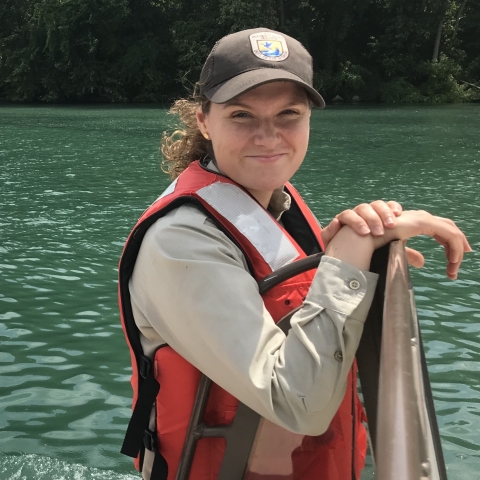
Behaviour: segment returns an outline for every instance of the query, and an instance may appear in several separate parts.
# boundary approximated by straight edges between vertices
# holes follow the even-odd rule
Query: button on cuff
[[[349,318],[355,312],[355,319],[363,322],[367,315],[373,295],[377,281],[378,275],[369,272],[365,272],[335,258],[324,255],[321,260],[320,264],[305,301],[322,307],[327,310],[332,310]],[[360,284],[358,290],[352,290],[348,283],[353,280],[357,281]],[[369,300],[363,305],[362,299],[367,295]]]
[[[354,279],[355,280],[350,280],[348,284],[350,289],[354,290],[358,290],[359,289],[361,285],[359,281]]]
[[[343,360],[343,356],[342,351],[336,351],[334,354],[334,359],[339,362],[342,362]]]

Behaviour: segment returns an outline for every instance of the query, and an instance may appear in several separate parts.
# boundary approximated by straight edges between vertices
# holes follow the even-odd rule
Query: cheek
[[[217,129],[212,136],[212,144],[217,160],[227,160],[233,156],[231,155],[239,154],[248,141],[249,136],[241,129],[230,126],[224,126],[224,127]],[[229,156],[227,159],[221,158],[225,155]]]
[[[236,164],[233,160],[235,157],[235,149],[232,148],[231,142],[225,139],[225,137],[220,135],[212,141],[213,151],[217,165],[220,171],[230,177],[232,172],[232,166]]]
[[[290,140],[293,147],[296,152],[305,154],[307,150],[309,141],[309,128],[300,128],[290,132]]]
[[[300,136],[300,140],[299,140],[302,145],[302,147],[304,154],[306,153],[309,143],[310,128],[310,124],[309,120],[308,120]]]
[[[294,149],[299,151],[304,150],[308,147],[310,127],[309,118],[304,118],[299,121],[290,124],[286,124],[282,126],[284,136],[286,141],[288,141]]]

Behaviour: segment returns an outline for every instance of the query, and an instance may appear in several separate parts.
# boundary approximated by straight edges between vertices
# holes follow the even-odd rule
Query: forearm
[[[368,272],[362,272],[336,259],[324,257],[320,265],[309,293],[302,308],[291,319],[292,327],[280,351],[280,356],[276,364],[272,366],[272,405],[273,414],[280,418],[286,428],[306,434],[318,435],[327,429],[343,398],[347,379],[363,330],[363,325],[371,303],[375,289],[377,276]]]
[[[361,270],[367,271],[369,269],[371,258],[376,247],[374,238],[370,235],[364,236],[357,235],[352,228],[348,226],[343,226],[340,230],[330,242],[326,250],[325,254],[329,256],[345,262]]]

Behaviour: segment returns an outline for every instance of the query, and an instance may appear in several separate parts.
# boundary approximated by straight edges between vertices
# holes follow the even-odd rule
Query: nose
[[[272,120],[262,120],[259,124],[256,130],[254,140],[256,145],[262,146],[271,149],[277,146],[281,141],[281,136],[279,130]]]

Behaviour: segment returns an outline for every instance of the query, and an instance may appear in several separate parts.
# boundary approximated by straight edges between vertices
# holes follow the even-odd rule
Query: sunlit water
[[[0,107],[0,452],[0,480],[130,480],[137,477],[129,460],[118,453],[130,412],[129,359],[118,317],[116,302],[116,266],[126,234],[142,211],[169,183],[159,169],[158,144],[161,131],[170,120],[162,109],[111,107],[5,107]],[[399,200],[406,208],[422,208],[454,219],[465,230],[475,251],[468,255],[457,282],[446,279],[444,255],[432,239],[418,239],[411,243],[425,253],[427,264],[423,270],[413,272],[416,296],[450,480],[478,480],[480,476],[480,275],[480,105],[443,107],[355,108],[332,108],[314,113],[310,149],[306,162],[293,180],[323,224],[333,215],[360,202],[379,198]]]

